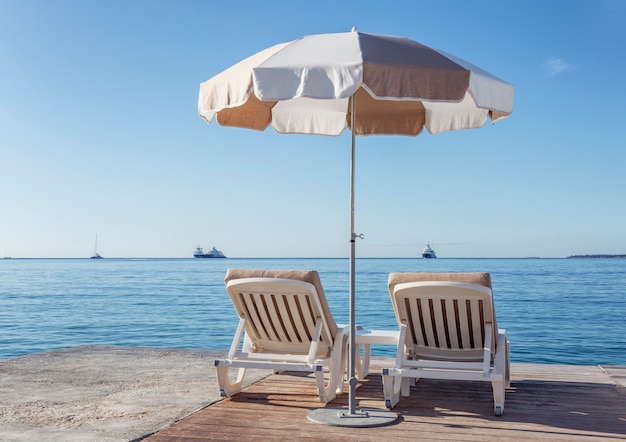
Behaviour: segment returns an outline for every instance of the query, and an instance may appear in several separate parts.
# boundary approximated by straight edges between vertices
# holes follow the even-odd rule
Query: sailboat
[[[98,254],[97,249],[97,234],[96,236],[94,250],[94,252],[90,259],[103,259],[103,257],[102,256]]]

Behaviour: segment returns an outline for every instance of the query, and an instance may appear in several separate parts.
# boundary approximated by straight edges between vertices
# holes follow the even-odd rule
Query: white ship
[[[422,252],[422,257],[425,258],[437,258],[435,251],[430,247],[430,244],[427,244],[424,248]]]
[[[198,246],[193,254],[194,258],[226,258],[226,257],[222,252],[218,250],[214,247],[207,253],[204,252],[202,248]]]

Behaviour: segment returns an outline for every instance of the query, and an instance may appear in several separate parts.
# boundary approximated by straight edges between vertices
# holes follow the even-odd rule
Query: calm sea
[[[47,350],[88,344],[213,349],[228,349],[235,330],[237,318],[224,289],[223,278],[228,267],[276,269],[315,269],[319,271],[333,313],[339,323],[348,323],[348,259],[232,259],[223,260],[177,259],[0,259],[0,359]],[[595,259],[357,259],[357,323],[370,328],[397,328],[386,285],[388,273],[395,271],[489,271],[492,276],[498,324],[505,329],[511,342],[511,361],[589,365],[600,364],[626,364],[626,259]],[[393,355],[390,346],[374,347],[375,355]]]

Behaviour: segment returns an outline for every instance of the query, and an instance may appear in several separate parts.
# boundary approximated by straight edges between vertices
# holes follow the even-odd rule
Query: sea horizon
[[[178,259],[201,260],[245,260],[249,259],[266,260],[270,259],[287,260],[291,259],[295,260],[310,259],[314,260],[321,259],[344,259],[348,261],[349,257],[307,257],[303,256],[289,257],[245,257],[229,256],[225,258],[206,258],[206,259],[190,257],[169,257],[165,256],[161,257],[146,257],[136,256],[134,257],[102,257],[102,259],[117,260],[127,259],[132,260],[146,260],[150,259],[161,260]],[[588,254],[584,255],[556,256],[548,256],[544,257],[540,256],[514,257],[438,257],[435,259],[439,260],[451,260],[466,259],[470,260],[483,259],[586,259],[626,259],[626,254]],[[20,257],[6,256],[1,259],[30,260],[44,259],[59,260],[76,260],[85,259],[89,260],[93,258],[88,256],[70,257]],[[428,259],[417,256],[411,257],[371,257],[356,257],[357,260],[366,259],[377,259],[404,260],[409,259],[424,260]]]

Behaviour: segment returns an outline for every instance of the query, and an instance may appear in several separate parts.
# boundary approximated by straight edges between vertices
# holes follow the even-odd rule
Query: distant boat
[[[199,246],[198,246],[193,254],[194,258],[226,258],[226,257],[222,252],[218,250],[214,247],[207,253],[204,253],[203,249]]]
[[[98,254],[97,249],[97,234],[96,236],[94,250],[94,252],[90,259],[103,259],[103,257],[102,256]]]
[[[437,258],[435,251],[430,247],[430,244],[427,244],[424,248],[422,252],[422,257],[425,258],[433,258],[431,259]]]

